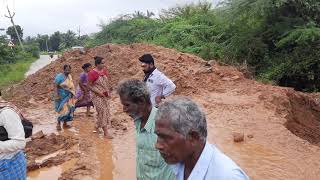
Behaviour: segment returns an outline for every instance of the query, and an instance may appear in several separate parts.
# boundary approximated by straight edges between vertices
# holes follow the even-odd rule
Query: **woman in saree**
[[[69,128],[70,126],[66,123],[73,120],[74,113],[75,107],[75,98],[74,100],[75,93],[75,89],[72,78],[71,74],[71,66],[69,65],[64,65],[63,68],[64,73],[59,73],[55,78],[56,92],[55,97],[55,110],[58,114],[57,121],[57,130],[61,130],[61,122],[63,122],[63,127],[65,128]]]
[[[108,75],[105,65],[105,60],[101,57],[96,56],[94,59],[95,59],[95,65],[96,67],[88,73],[88,79],[89,89],[93,92],[92,95],[92,100],[95,108],[97,112],[97,115],[96,128],[102,128],[104,132],[104,136],[105,138],[112,139],[112,137],[108,131],[108,127],[111,124],[110,119],[109,101],[110,95]]]
[[[82,67],[82,68],[84,72],[80,74],[79,86],[78,87],[76,93],[76,100],[77,98],[76,105],[75,103],[76,108],[83,107],[87,107],[87,109],[86,116],[90,116],[90,107],[93,106],[91,93],[88,87],[88,71],[89,73],[92,68],[92,65],[89,63],[85,63]]]

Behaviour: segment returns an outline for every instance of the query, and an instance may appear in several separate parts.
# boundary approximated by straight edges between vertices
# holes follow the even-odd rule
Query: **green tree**
[[[51,35],[49,39],[49,46],[51,51],[56,51],[60,50],[59,48],[62,41],[62,35],[58,30],[57,32],[53,32],[55,33]]]
[[[73,46],[77,45],[78,41],[78,40],[75,33],[73,31],[69,30],[67,32],[62,34],[61,36],[61,40],[62,40],[60,45],[60,49],[71,48]]]
[[[320,91],[320,5],[319,0],[225,0],[216,8],[212,8],[211,4],[205,1],[201,1],[197,4],[190,4],[183,6],[178,6],[162,11],[159,18],[151,18],[150,13],[145,14],[137,10],[133,15],[125,15],[115,19],[109,23],[101,25],[101,31],[96,34],[90,42],[91,45],[97,45],[110,42],[115,43],[127,43],[144,42],[151,43],[177,49],[177,50],[196,54],[207,60],[214,58],[229,64],[237,65],[246,64],[257,78],[274,82],[280,85],[285,86],[293,87],[298,90],[305,91]]]
[[[13,26],[11,26],[7,28],[6,34],[9,35],[14,44],[16,44],[20,41],[18,41],[18,37]],[[16,27],[18,33],[21,40],[22,40],[23,34],[23,29],[18,25],[14,26]]]
[[[36,38],[36,40],[39,45],[40,51],[47,51],[47,44],[49,47],[49,36],[47,35],[42,35],[38,34]]]

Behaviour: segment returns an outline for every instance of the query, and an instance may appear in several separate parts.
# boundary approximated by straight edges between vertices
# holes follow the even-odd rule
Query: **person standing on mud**
[[[96,67],[88,73],[88,84],[89,89],[93,92],[92,96],[92,100],[95,108],[97,112],[97,122],[96,127],[97,129],[101,128],[103,129],[105,138],[112,139],[112,137],[108,131],[108,126],[111,126],[110,115],[109,102],[110,94],[109,85],[108,74],[107,70],[105,66],[105,60],[101,57],[97,56],[95,57],[94,58]]]
[[[64,73],[59,73],[55,78],[55,87],[56,85],[55,94],[55,110],[58,114],[57,120],[58,120],[57,126],[57,130],[61,130],[61,122],[63,122],[63,127],[66,128],[70,128],[70,125],[67,124],[67,122],[72,121],[74,116],[75,106],[75,88],[71,74],[71,66],[69,65],[64,65],[63,68]]]
[[[164,99],[175,91],[176,86],[172,81],[155,67],[154,60],[151,54],[145,54],[139,58],[140,63],[141,61],[141,66],[145,74],[144,79],[143,81],[146,82],[148,88],[150,92],[152,105],[156,107],[161,103],[162,99]]]
[[[90,72],[92,67],[93,66],[89,63],[85,63],[82,67],[82,68],[84,72],[80,74],[80,78],[79,85],[77,89],[76,95],[77,101],[75,105],[76,105],[76,108],[83,107],[87,107],[86,117],[90,116],[90,107],[93,106],[92,99],[90,91],[88,87],[88,72]]]
[[[180,98],[182,97],[165,102],[160,105],[156,118],[155,132],[158,136],[156,144],[156,148],[160,151],[161,155],[168,164],[172,164],[172,167],[176,176],[176,180],[182,180],[186,179],[191,180],[241,180],[249,180],[249,178],[241,168],[215,146],[207,142],[207,124],[205,115],[198,105],[188,98]]]
[[[147,88],[145,83],[139,80],[127,80],[119,84],[117,91],[120,97],[121,102],[123,106],[123,111],[133,118],[136,130],[136,150],[137,154],[136,161],[136,174],[138,180],[171,180],[176,179],[171,169],[164,161],[159,152],[155,149],[155,145],[157,136],[154,132],[155,128],[155,116],[157,112],[157,108],[153,107],[150,100],[150,94]]]
[[[0,141],[0,180],[10,179],[14,179],[25,180],[26,178],[26,168],[27,162],[23,150],[26,144],[25,136],[25,132],[22,124],[19,110],[14,107],[9,103],[1,99],[1,91],[0,93],[0,126],[4,127],[6,131],[8,136],[8,140]]]

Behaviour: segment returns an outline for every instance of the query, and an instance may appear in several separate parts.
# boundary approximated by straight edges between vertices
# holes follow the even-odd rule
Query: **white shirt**
[[[13,109],[9,108],[4,108],[0,110],[0,126],[3,126],[6,130],[8,134],[8,138],[11,140],[4,141],[0,141],[0,160],[6,159],[10,159],[17,153],[25,148],[26,142],[25,138],[25,134],[21,120],[19,116]]]
[[[199,158],[188,179],[189,180],[249,180],[249,178],[242,169],[229,158],[213,145],[212,145],[207,142]],[[184,164],[179,163],[171,166],[173,170],[176,175],[176,180],[184,180]]]
[[[151,74],[147,80],[146,84],[149,90],[150,94],[151,102],[153,106],[156,106],[155,98],[158,96],[162,96],[166,97],[173,93],[175,90],[176,86],[170,79],[157,69],[155,69]]]

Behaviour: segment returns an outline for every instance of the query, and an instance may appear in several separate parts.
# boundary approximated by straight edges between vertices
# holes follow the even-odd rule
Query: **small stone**
[[[216,63],[216,61],[215,60],[211,60],[207,62],[206,62],[205,66],[210,66],[210,67],[215,65]]]
[[[241,78],[238,76],[234,76],[230,78],[233,80],[237,80]]]
[[[234,142],[240,142],[244,141],[244,133],[233,132],[235,133],[233,133]]]
[[[38,132],[33,135],[32,136],[32,140],[39,139],[40,139],[46,136],[44,135],[43,131],[40,131]]]
[[[251,139],[251,138],[255,137],[251,134],[247,135],[247,137]]]
[[[223,77],[222,80],[225,81],[231,81],[231,78],[227,77]]]

